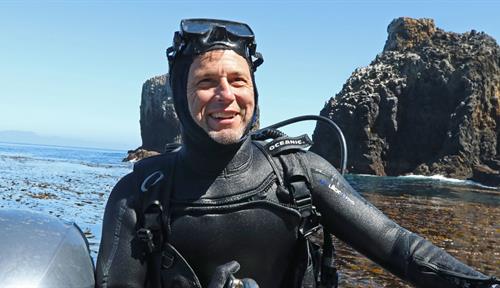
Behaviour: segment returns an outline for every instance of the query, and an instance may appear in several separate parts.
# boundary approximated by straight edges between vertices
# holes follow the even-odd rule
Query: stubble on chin
[[[241,138],[243,135],[245,128],[243,125],[242,127],[238,127],[238,129],[225,129],[218,131],[208,131],[208,134],[211,139],[220,144],[226,145],[233,144],[239,142]]]

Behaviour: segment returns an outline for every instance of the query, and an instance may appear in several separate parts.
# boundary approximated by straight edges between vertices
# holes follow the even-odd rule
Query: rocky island
[[[472,179],[490,186],[500,186],[500,143],[499,139],[500,121],[500,49],[495,39],[482,32],[472,31],[461,34],[444,31],[436,27],[432,19],[397,18],[388,25],[388,37],[383,50],[367,67],[356,69],[338,94],[327,102],[319,114],[334,120],[345,133],[349,151],[348,168],[350,173],[381,175],[399,175],[408,174],[431,175],[437,174],[459,179]],[[338,166],[338,143],[331,143],[335,137],[324,125],[318,124],[313,135],[314,145],[311,149]]]
[[[142,145],[137,149],[128,151],[128,155],[123,161],[128,161],[139,160],[143,158],[158,154],[164,151],[168,143],[180,143],[180,125],[173,105],[172,92],[168,80],[168,75],[163,75],[154,77],[148,80],[143,84],[142,91],[140,109],[140,122]]]

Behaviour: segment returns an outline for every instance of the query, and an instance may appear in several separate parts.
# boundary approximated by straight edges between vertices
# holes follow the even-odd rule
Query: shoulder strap
[[[134,172],[138,180],[140,194],[137,215],[138,220],[137,239],[143,243],[143,257],[147,260],[148,270],[148,282],[150,287],[161,287],[161,276],[160,269],[162,262],[162,247],[166,237],[169,233],[169,210],[170,194],[172,190],[176,153],[168,153],[157,156],[147,158],[139,162],[134,165]]]
[[[320,228],[319,215],[312,203],[312,199],[310,189],[310,176],[303,160],[300,152],[298,153],[290,153],[277,155],[283,169],[284,184],[288,193],[289,200],[296,208],[300,213],[302,218],[301,225],[299,228],[300,233],[306,238]]]
[[[161,199],[169,200],[170,187],[175,163],[175,154],[168,153],[144,159],[134,165],[134,173],[138,179],[140,195],[140,206],[137,214],[139,227],[142,227],[137,230],[137,236],[145,245],[145,253],[148,254],[160,249],[163,242],[163,213],[164,207],[168,207],[168,203],[162,203]]]

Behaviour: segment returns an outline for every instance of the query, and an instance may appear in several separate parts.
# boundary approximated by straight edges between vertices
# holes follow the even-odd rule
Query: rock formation
[[[320,114],[334,120],[344,131],[348,145],[348,170],[352,173],[383,175],[419,174],[426,175],[438,174],[461,179],[474,178],[490,185],[500,185],[500,132],[500,48],[494,39],[482,32],[471,31],[461,34],[446,32],[436,27],[431,19],[397,18],[388,25],[388,37],[384,49],[369,66],[355,70],[338,94],[327,102]],[[339,152],[338,143],[331,140],[336,137],[322,124],[318,124],[313,135],[314,145],[311,149],[338,166]]]
[[[137,161],[144,158],[152,156],[165,151],[166,144],[171,143],[180,143],[180,125],[173,105],[171,88],[168,82],[168,75],[162,75],[151,78],[143,84],[142,91],[140,109],[140,122],[142,145],[134,150],[129,150],[127,156],[122,161]]]
[[[142,144],[142,149],[163,152],[167,143],[180,143],[180,125],[173,105],[172,96],[172,92],[168,83],[168,75],[162,75],[151,78],[143,84],[140,111],[140,121]]]

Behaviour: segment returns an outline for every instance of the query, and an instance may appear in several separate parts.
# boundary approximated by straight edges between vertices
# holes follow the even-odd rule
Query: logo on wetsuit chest
[[[300,149],[305,148],[313,144],[312,140],[311,140],[307,134],[296,137],[279,138],[265,145],[266,150],[272,155],[278,154],[285,150],[294,149]]]

